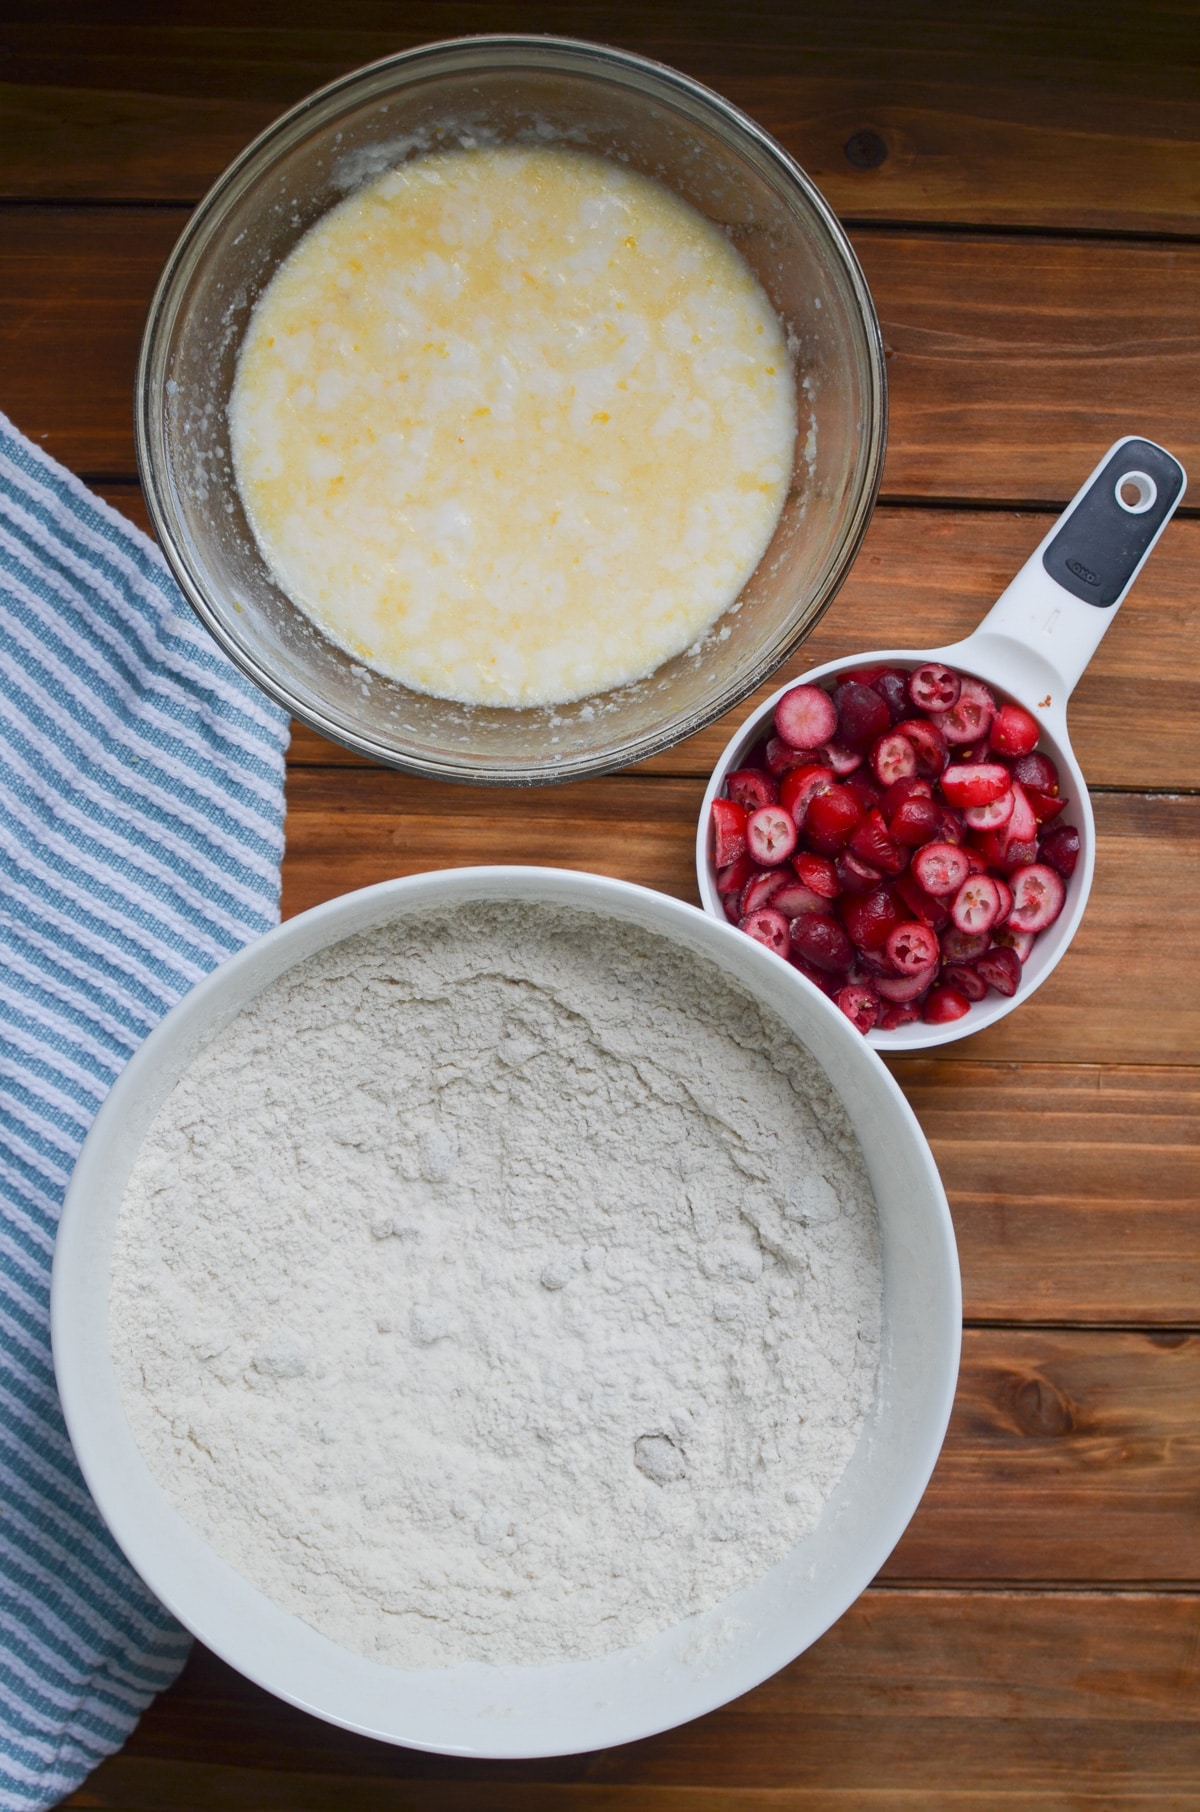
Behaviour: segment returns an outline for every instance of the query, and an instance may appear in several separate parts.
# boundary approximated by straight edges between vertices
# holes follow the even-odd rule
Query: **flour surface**
[[[669,189],[609,160],[561,148],[498,147],[421,156],[370,183],[318,222],[290,254],[257,304],[240,356],[229,417],[238,487],[261,551],[288,596],[355,657],[414,688],[467,702],[516,707],[565,702],[640,678],[691,645],[737,597],[772,538],[792,471],[797,395],[781,324],[752,271],[721,230]]]
[[[782,1027],[702,959],[584,912],[486,904],[401,922],[319,953],[268,989],[195,1060],[164,1104],[135,1165],[117,1228],[110,1293],[110,1341],[134,1437],[175,1507],[233,1567],[285,1608],[352,1650],[397,1667],[542,1662],[607,1653],[713,1606],[766,1571],[813,1526],[852,1452],[873,1399],[879,1349],[881,1282],[876,1211],[855,1138],[827,1081]]]

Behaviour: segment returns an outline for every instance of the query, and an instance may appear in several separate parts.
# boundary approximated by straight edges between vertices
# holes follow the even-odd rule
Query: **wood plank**
[[[933,1055],[889,1060],[931,1143],[952,1207],[963,1275],[964,1313],[969,1321],[1069,1321],[1200,1326],[1200,1074],[1194,1069],[978,1063]]]
[[[429,1808],[431,1812],[559,1811],[761,1812],[881,1803],[945,1807],[1067,1803],[1049,1795],[1069,1791],[1071,1806],[1094,1804],[1089,1792],[1181,1795],[1200,1789],[1195,1649],[1200,1636],[1200,1605],[1193,1596],[883,1590],[869,1590],[811,1650],[760,1688],[697,1724],[599,1756],[513,1764],[476,1764],[397,1750],[335,1730],[271,1698],[200,1649],[177,1686],[155,1703],[121,1757],[98,1770],[67,1806],[206,1808],[212,1807]]]
[[[883,1571],[892,1580],[1195,1582],[1200,1576],[1200,1434],[1195,1411],[1200,1382],[1200,1338],[1194,1335],[1040,1330],[966,1329],[959,1386],[946,1445],[917,1515]]]
[[[291,775],[283,886],[284,912],[289,915],[343,891],[400,874],[495,862],[540,863],[612,874],[698,903],[693,864],[694,826],[702,795],[700,781],[633,777],[520,793],[435,784],[379,769],[295,769]],[[1156,1064],[1193,1062],[1200,981],[1194,963],[1173,962],[1164,987],[1162,926],[1191,924],[1200,890],[1200,799],[1101,794],[1095,800],[1098,834],[1097,872],[1087,913],[1068,955],[1041,989],[1018,1011],[959,1046],[961,1056],[979,1061]],[[1154,863],[1154,887],[1146,885],[1149,861]]]
[[[931,648],[969,634],[1054,520],[1048,513],[906,508],[886,505],[877,508],[862,549],[839,595],[804,644],[748,700],[703,732],[639,767],[637,772],[706,777],[744,717],[788,677],[797,677],[813,665],[875,647]],[[1200,563],[1200,520],[1179,518],[1170,528],[1101,645],[1071,701],[1071,731],[1075,753],[1094,788],[1200,790],[1200,738],[1196,736],[1195,697],[1200,681],[1200,598],[1193,578]],[[372,766],[363,758],[296,722],[288,757],[291,766]],[[97,487],[107,500],[148,531],[149,524],[140,488],[129,483]]]
[[[894,232],[863,228],[853,236],[874,291],[888,346],[892,415],[884,490],[891,498],[1007,501],[1060,506],[1072,494],[1104,448],[1122,433],[1139,432],[1160,440],[1194,469],[1200,456],[1200,419],[1192,403],[1200,388],[1200,245],[1121,244]],[[0,392],[14,421],[75,470],[117,476],[134,474],[130,390],[145,313],[162,264],[186,218],[182,210],[32,209],[7,214],[0,252]]]
[[[894,66],[846,77],[841,71],[814,76],[794,53],[787,73],[760,74],[704,69],[709,58],[682,44],[677,66],[700,74],[763,125],[808,172],[843,219],[927,223],[1200,234],[1193,173],[1200,150],[1200,107],[1141,98],[1119,106],[1108,95],[1019,80],[973,84],[968,111],[958,81],[920,79]],[[305,89],[297,87],[274,101],[8,83],[0,84],[0,198],[196,201],[242,149]],[[364,61],[403,46],[391,36],[363,47]],[[337,76],[354,63],[331,60],[316,82]],[[626,30],[624,47],[639,48]]]
[[[606,5],[407,5],[402,12],[361,4],[329,14],[257,7],[252,28],[232,9],[207,7],[202,23],[185,7],[158,8],[154,20],[109,14],[102,28],[70,7],[9,8],[5,93],[0,93],[0,194],[195,199],[234,155],[278,110],[358,64],[429,39],[482,30],[527,30],[592,35],[662,59],[715,86],[763,122],[822,185],[835,208],[856,218],[1198,232],[1194,169],[1200,122],[1193,83],[1194,47],[1185,16],[1143,9],[1071,32],[1069,6],[1055,19],[1024,19],[1010,9],[976,7],[948,27],[944,6],[909,5],[902,24],[890,9],[856,3],[830,9],[811,3],[786,8],[742,8],[734,22],[724,6],[653,7],[638,17]],[[881,162],[856,166],[846,149],[866,131]]]

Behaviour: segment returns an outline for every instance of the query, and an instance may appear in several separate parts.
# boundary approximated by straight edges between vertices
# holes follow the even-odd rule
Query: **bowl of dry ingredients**
[[[117,1541],[150,1587],[204,1643],[265,1688],[335,1723],[406,1746],[493,1757],[576,1752],[643,1737],[729,1701],[791,1660],[845,1610],[882,1564],[921,1498],[944,1435],[956,1378],[961,1302],[953,1233],[935,1163],[897,1084],[841,1013],[749,939],[679,902],[617,881],[553,870],[473,868],[393,881],[322,905],[261,939],[195,988],[134,1056],[97,1117],[68,1192],[54,1261],[54,1360],[66,1419],[85,1477]]]
[[[163,274],[144,338],[135,398],[139,462],[154,527],[183,590],[221,645],[254,680],[317,730],[375,759],[437,778],[529,785],[606,771],[661,750],[732,708],[790,652],[827,608],[861,541],[879,485],[887,417],[882,346],[869,292],[846,237],[814,186],[775,141],[729,104],[677,72],[618,51],[566,40],[498,36],[426,46],[350,75],[293,109],[248,149],[195,211]]]

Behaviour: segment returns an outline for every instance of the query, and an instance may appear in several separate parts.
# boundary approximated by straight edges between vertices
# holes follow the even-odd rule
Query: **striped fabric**
[[[71,1167],[97,1108],[133,1050],[187,987],[278,919],[286,717],[230,666],[184,604],[160,556],[147,539],[0,419],[0,1809],[52,1807],[125,1740],[152,1696],[177,1676],[189,1640],[131,1571],[102,1524],[74,1462],[55,1393],[48,1329],[50,1267],[57,1220]]]

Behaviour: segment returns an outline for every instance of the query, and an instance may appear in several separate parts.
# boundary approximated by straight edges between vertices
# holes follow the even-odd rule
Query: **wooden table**
[[[1076,750],[1094,786],[1100,851],[1091,908],[1069,957],[1035,999],[988,1034],[892,1066],[926,1128],[949,1189],[961,1250],[967,1310],[961,1385],[944,1457],[917,1517],[875,1584],[820,1644],[747,1698],[693,1725],[620,1750],[534,1764],[466,1764],[360,1741],[281,1705],[200,1651],[126,1746],[68,1802],[72,1807],[382,1812],[832,1812],[834,1808],[1190,1808],[1200,1803],[1200,1235],[1195,1154],[1200,626],[1200,493],[1194,490],[1079,686],[1072,717]],[[888,353],[893,418],[882,500],[851,578],[793,669],[864,647],[937,644],[970,629],[1110,442],[1126,431],[1157,437],[1200,475],[1200,16],[1195,5],[836,3],[515,5],[215,0],[210,4],[5,0],[0,33],[0,408],[140,521],[129,403],[136,348],[153,282],[194,201],[228,160],[283,107],[341,72],[406,45],[474,30],[529,29],[598,37],[662,58],[718,88],[763,121],[815,177],[849,227],[877,301]],[[690,840],[706,774],[730,727],[724,723],[636,771],[559,791],[510,794],[435,787],[366,765],[299,729],[290,756],[284,910],[291,914],[348,887],[452,863],[545,861],[615,874],[695,900]]]

